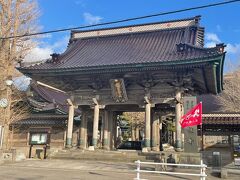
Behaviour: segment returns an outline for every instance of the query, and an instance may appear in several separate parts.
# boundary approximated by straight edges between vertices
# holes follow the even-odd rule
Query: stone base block
[[[175,151],[178,152],[183,152],[183,149],[179,148],[175,148]]]
[[[94,151],[94,146],[89,146],[88,150],[93,151]]]
[[[152,147],[152,151],[160,151],[159,147]]]
[[[103,147],[104,150],[110,151],[110,147]]]
[[[142,152],[148,152],[148,148],[147,147],[143,147],[145,148],[142,148]]]
[[[71,149],[72,147],[72,145],[66,145],[65,148],[67,149]]]

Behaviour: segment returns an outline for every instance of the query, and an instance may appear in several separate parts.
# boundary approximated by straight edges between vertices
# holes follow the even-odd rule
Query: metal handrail
[[[207,176],[206,173],[206,171],[207,165],[203,164],[203,162],[201,159],[201,163],[200,165],[186,164],[182,164],[164,163],[158,163],[146,162],[142,162],[139,160],[134,162],[137,164],[137,169],[135,170],[137,173],[137,178],[136,176],[135,180],[140,180],[140,172],[145,173],[152,173],[163,174],[178,175],[195,176],[199,176],[200,178],[200,180],[205,180]],[[189,167],[200,167],[200,174],[187,173],[175,172],[159,171],[155,171],[141,170],[141,164],[158,165],[172,166]]]

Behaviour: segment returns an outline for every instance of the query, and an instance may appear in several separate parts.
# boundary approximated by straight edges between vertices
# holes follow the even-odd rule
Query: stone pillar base
[[[144,147],[143,149],[142,147],[142,152],[149,152],[149,148],[148,147]]]
[[[103,149],[106,150],[110,150],[110,146],[109,141],[108,139],[104,138]]]
[[[183,149],[179,148],[175,148],[175,151],[178,152],[183,152]]]
[[[157,147],[152,147],[152,151],[159,151],[161,150]]]
[[[67,141],[65,147],[68,148],[72,148],[72,138],[67,138]]]
[[[86,149],[86,143],[84,139],[80,138],[79,143],[79,148],[82,149]]]
[[[97,147],[97,139],[96,138],[92,138],[92,146]]]
[[[88,150],[90,151],[94,151],[95,147],[94,149],[94,146],[89,146]]]
[[[103,149],[109,151],[110,149],[110,147],[103,147]]]

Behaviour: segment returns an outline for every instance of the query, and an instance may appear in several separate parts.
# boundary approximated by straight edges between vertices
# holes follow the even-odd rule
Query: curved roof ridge
[[[233,114],[229,113],[212,113],[208,114],[204,114],[201,116],[206,117],[239,117],[240,119],[240,113],[231,113]]]
[[[90,31],[103,30],[111,29],[124,28],[137,26],[146,25],[162,24],[164,23],[175,22],[190,20],[195,20],[196,24],[199,24],[200,18],[201,20],[201,15],[197,15],[192,17],[187,18],[177,19],[172,20],[168,20],[156,22],[148,23],[144,23],[129,25],[118,26],[114,27],[106,28],[99,28],[93,29],[83,30],[85,31],[81,30],[72,30],[71,33],[86,32]]]
[[[167,21],[160,22],[154,23],[137,24],[128,26],[123,26],[107,28],[92,29],[83,31],[81,30],[76,30],[71,32],[71,37],[70,42],[74,41],[76,39],[80,39],[94,37],[99,37],[112,35],[116,34],[118,35],[132,33],[142,32],[158,30],[162,29],[164,30],[177,28],[182,27],[199,26],[200,16],[195,16],[195,17],[183,19]]]

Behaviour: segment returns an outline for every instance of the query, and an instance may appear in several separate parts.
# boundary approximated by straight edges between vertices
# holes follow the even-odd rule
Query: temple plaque
[[[191,127],[187,127],[182,129],[184,133],[184,152],[189,152],[191,153],[198,152],[198,145],[197,130],[197,126],[193,126]],[[185,114],[198,103],[197,102],[196,96],[190,96],[188,97],[184,97],[183,100],[184,110],[184,114]]]

